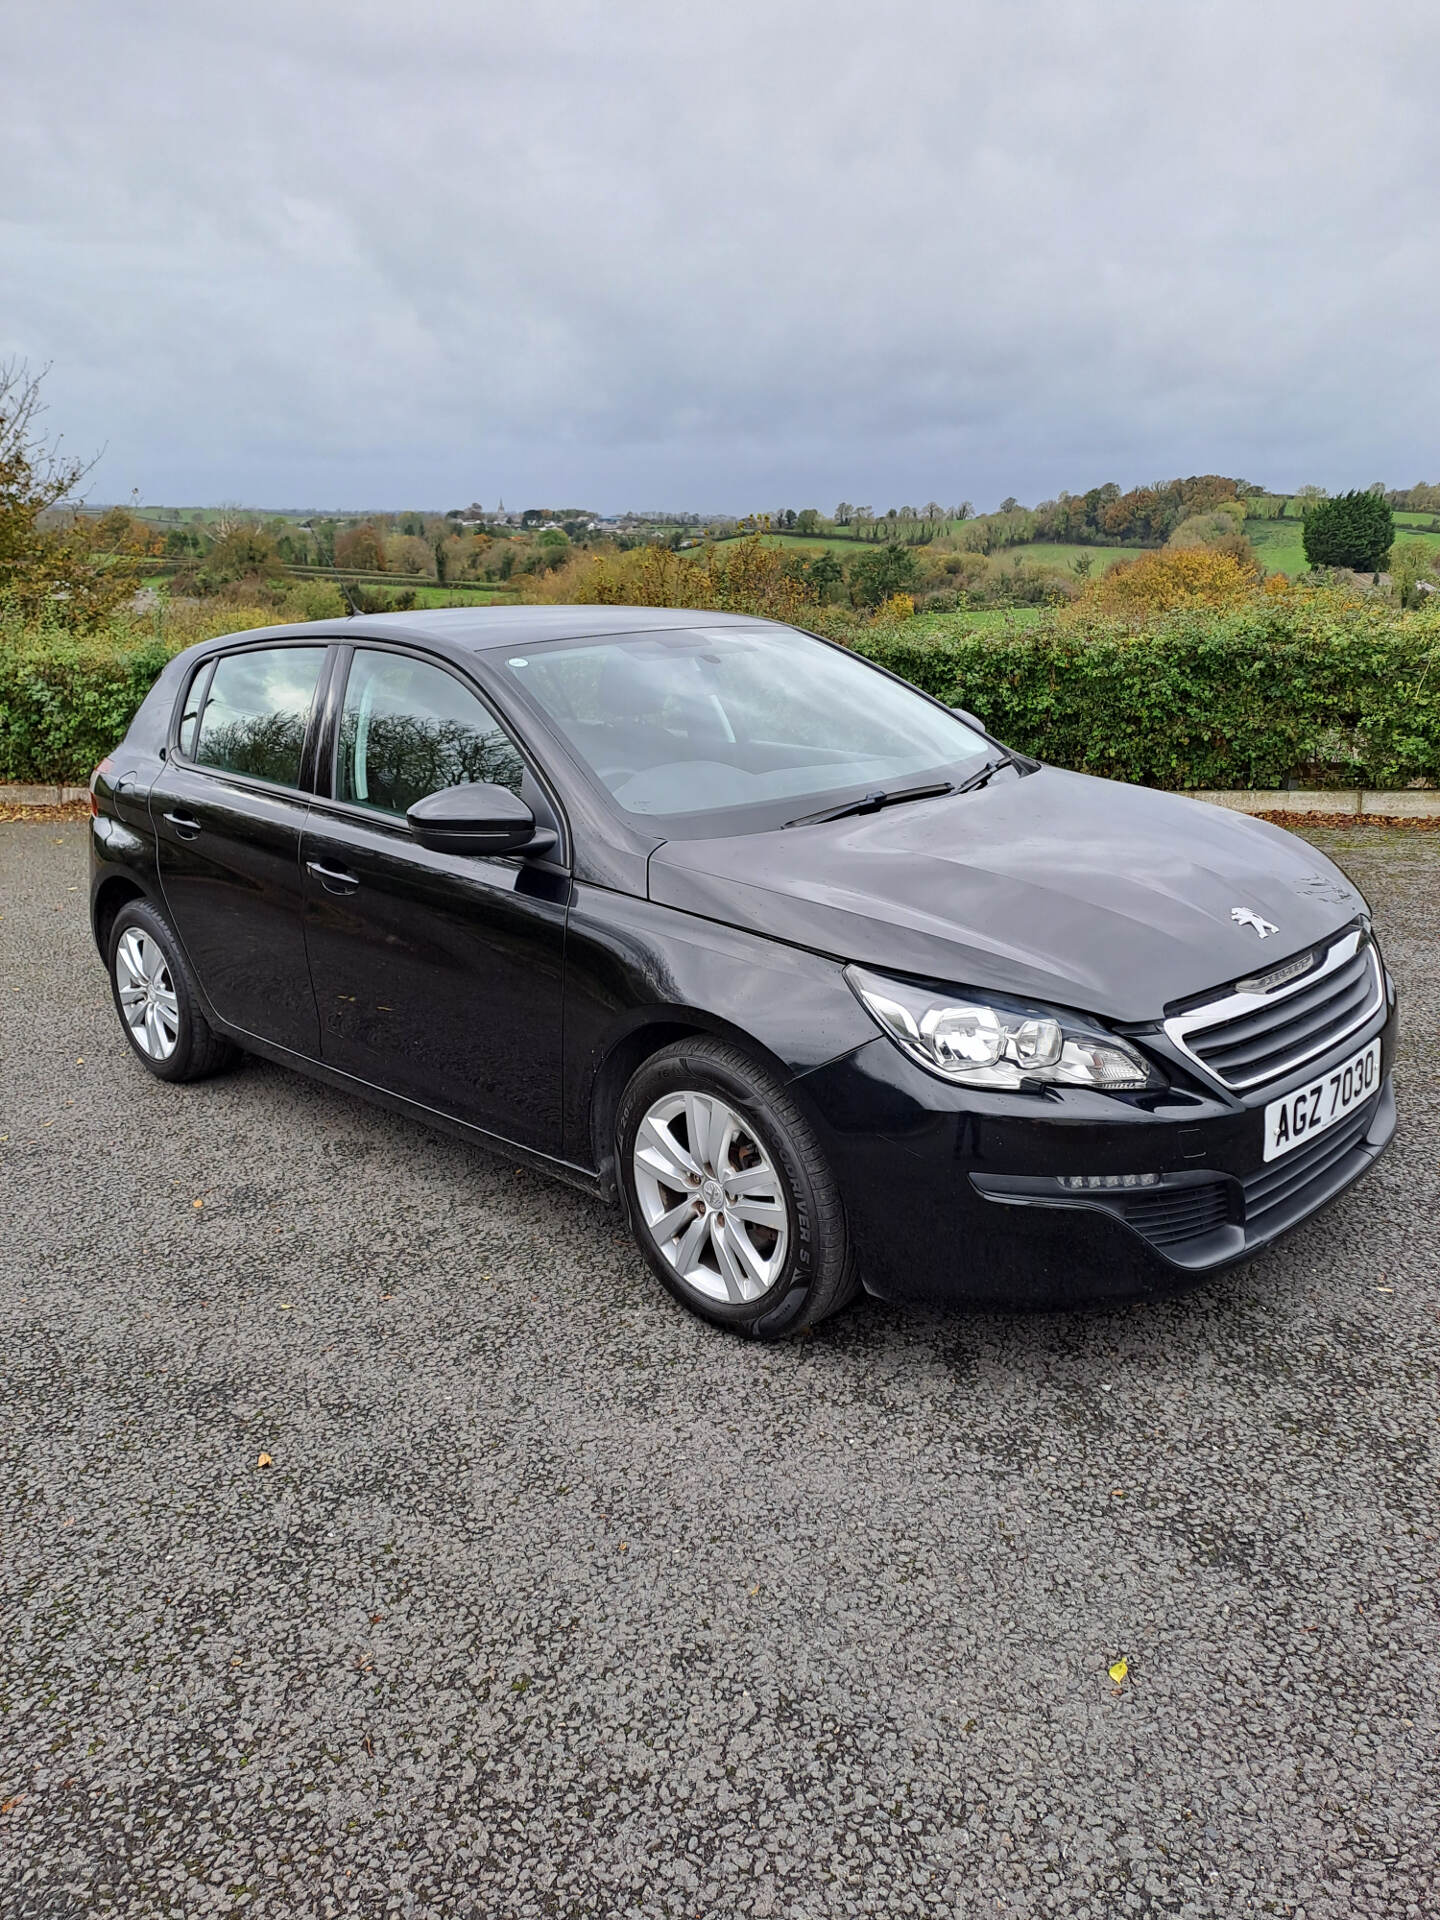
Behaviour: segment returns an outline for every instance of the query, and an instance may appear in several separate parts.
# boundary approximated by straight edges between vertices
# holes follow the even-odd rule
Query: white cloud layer
[[[996,499],[1215,469],[1283,486],[1440,478],[1440,110],[1440,12],[1407,0],[1148,0],[731,1],[724,9],[642,0],[421,0],[405,9],[353,0],[258,0],[242,9],[51,0],[11,14],[0,91],[0,351],[51,362],[51,417],[76,448],[105,443],[98,497],[372,506],[539,503],[729,508]]]

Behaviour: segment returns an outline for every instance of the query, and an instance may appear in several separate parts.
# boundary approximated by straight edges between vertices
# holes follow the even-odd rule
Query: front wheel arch
[[[590,1140],[603,1198],[612,1205],[621,1198],[616,1166],[615,1128],[621,1100],[628,1083],[644,1062],[675,1041],[710,1038],[723,1041],[741,1050],[780,1082],[790,1085],[793,1071],[741,1028],[699,1009],[677,1008],[653,1013],[613,1041],[593,1079],[590,1098]]]

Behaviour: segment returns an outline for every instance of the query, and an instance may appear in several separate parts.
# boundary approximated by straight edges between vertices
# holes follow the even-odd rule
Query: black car
[[[885,1298],[1049,1307],[1162,1292],[1252,1255],[1362,1174],[1392,1137],[1396,1000],[1361,897],[1327,858],[1273,826],[1182,798],[1059,771],[1004,748],[976,722],[826,640],[745,615],[595,607],[460,609],[246,633],[201,644],[171,661],[94,782],[92,921],[126,1037],[153,1075],[191,1081],[247,1049],[504,1150],[622,1205],[649,1264],[674,1297],[708,1319],[765,1338],[813,1325],[864,1288]]]

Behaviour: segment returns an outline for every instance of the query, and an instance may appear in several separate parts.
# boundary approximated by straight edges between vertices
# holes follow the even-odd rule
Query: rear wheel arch
[[[92,910],[93,931],[100,953],[108,962],[110,935],[116,916],[128,902],[139,899],[158,905],[144,887],[128,875],[118,873],[107,877],[100,884],[95,895]]]

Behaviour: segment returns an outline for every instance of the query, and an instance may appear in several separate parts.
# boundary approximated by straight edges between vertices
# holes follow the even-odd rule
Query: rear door
[[[439,853],[417,845],[405,821],[407,807],[431,792],[470,781],[493,781],[523,795],[541,823],[560,829],[558,814],[514,737],[470,684],[449,666],[411,651],[377,646],[345,650],[335,668],[326,738],[332,781],[322,776],[303,838],[306,940],[327,1062],[374,1084],[545,1153],[560,1151],[562,1005],[565,925],[571,883],[563,860]]]
[[[217,1015],[239,1030],[311,1057],[319,1056],[319,1024],[305,956],[299,840],[312,798],[305,788],[313,747],[312,730],[327,659],[326,644],[307,644],[266,643],[235,649],[203,663],[187,689],[180,724],[150,795],[163,897],[188,957]]]

